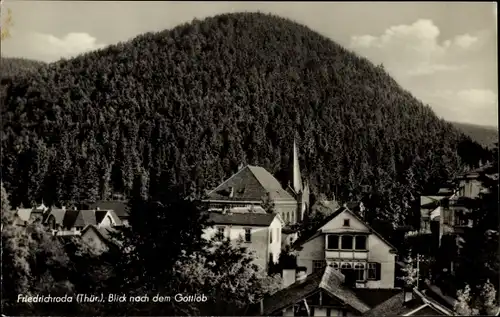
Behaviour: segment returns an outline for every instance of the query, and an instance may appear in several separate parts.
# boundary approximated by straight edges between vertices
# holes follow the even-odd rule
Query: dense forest
[[[2,83],[5,93],[2,104],[2,178],[13,206],[26,205],[43,199],[46,204],[67,204],[75,201],[105,199],[117,193],[130,197],[135,186],[144,190],[150,198],[156,199],[171,189],[198,196],[235,172],[240,164],[262,165],[285,183],[294,136],[299,146],[303,172],[314,193],[323,193],[341,200],[364,199],[372,217],[382,217],[397,223],[404,222],[406,208],[419,192],[431,192],[460,169],[463,163],[473,166],[479,162],[479,154],[471,149],[480,146],[447,122],[436,117],[432,110],[398,85],[384,70],[304,26],[283,18],[259,13],[236,13],[216,16],[157,33],[147,33],[132,40],[66,60],[40,66],[26,74],[14,74]]]

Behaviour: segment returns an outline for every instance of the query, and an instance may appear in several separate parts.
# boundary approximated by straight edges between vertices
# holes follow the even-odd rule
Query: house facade
[[[85,210],[67,209],[63,208],[59,209],[55,208],[51,208],[48,212],[43,223],[47,225],[54,235],[81,235],[83,230],[89,225],[98,227],[99,228],[103,227],[105,228],[117,226],[121,226],[122,222],[113,210]]]
[[[247,250],[253,253],[255,257],[254,263],[258,265],[261,269],[267,271],[269,268],[269,262],[277,263],[281,252],[282,226],[282,218],[277,214],[270,214],[263,211],[247,211],[245,212],[228,210],[223,212],[212,211],[209,216],[210,227],[205,229],[203,235],[204,239],[212,239],[217,233],[221,233],[235,243],[240,243],[247,248]]]
[[[308,274],[323,269],[326,265],[330,265],[341,272],[345,277],[347,285],[358,288],[380,288],[387,289],[394,288],[395,278],[395,271],[396,249],[379,234],[369,227],[361,218],[355,210],[363,208],[361,204],[356,207],[349,208],[345,206],[338,209],[331,215],[326,218],[311,235],[303,237],[294,243],[293,247],[297,253],[297,265],[306,268]]]
[[[110,233],[116,230],[110,227],[99,227],[92,225],[87,225],[81,232],[81,240],[94,249],[97,253],[101,253],[106,251],[114,244],[111,242]]]
[[[285,225],[298,223],[303,219],[309,208],[309,198],[310,194],[309,187],[303,180],[300,172],[298,152],[295,141],[293,147],[291,172],[288,185],[284,188],[276,178],[263,167],[248,165],[242,168],[237,172],[214,189],[209,192],[205,200],[211,210],[220,210],[231,209],[236,207],[243,208],[261,207],[265,209],[272,206],[275,213],[279,214]]]

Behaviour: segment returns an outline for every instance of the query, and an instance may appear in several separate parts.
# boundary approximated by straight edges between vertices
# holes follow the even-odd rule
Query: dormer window
[[[343,226],[346,227],[350,227],[350,219],[344,219],[344,221]]]

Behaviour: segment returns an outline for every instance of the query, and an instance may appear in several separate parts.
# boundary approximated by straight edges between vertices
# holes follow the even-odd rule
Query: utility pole
[[[416,261],[416,288],[419,289],[419,272],[420,260],[420,256],[421,255],[417,254]]]

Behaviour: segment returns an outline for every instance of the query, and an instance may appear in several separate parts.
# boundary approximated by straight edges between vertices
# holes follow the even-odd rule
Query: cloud
[[[462,34],[443,41],[439,41],[440,29],[429,19],[420,19],[412,24],[391,26],[380,35],[368,35],[352,36],[350,44],[352,49],[379,63],[384,63],[387,69],[397,77],[430,75],[439,72],[446,72],[464,69],[465,65],[459,65],[449,62],[458,54],[478,48],[482,45],[481,35]]]
[[[87,33],[69,33],[60,38],[50,34],[37,33],[33,33],[30,37],[32,47],[41,55],[45,56],[45,59],[58,60],[56,59],[73,57],[80,54],[105,47],[106,45],[102,43],[98,43],[97,39]]]

